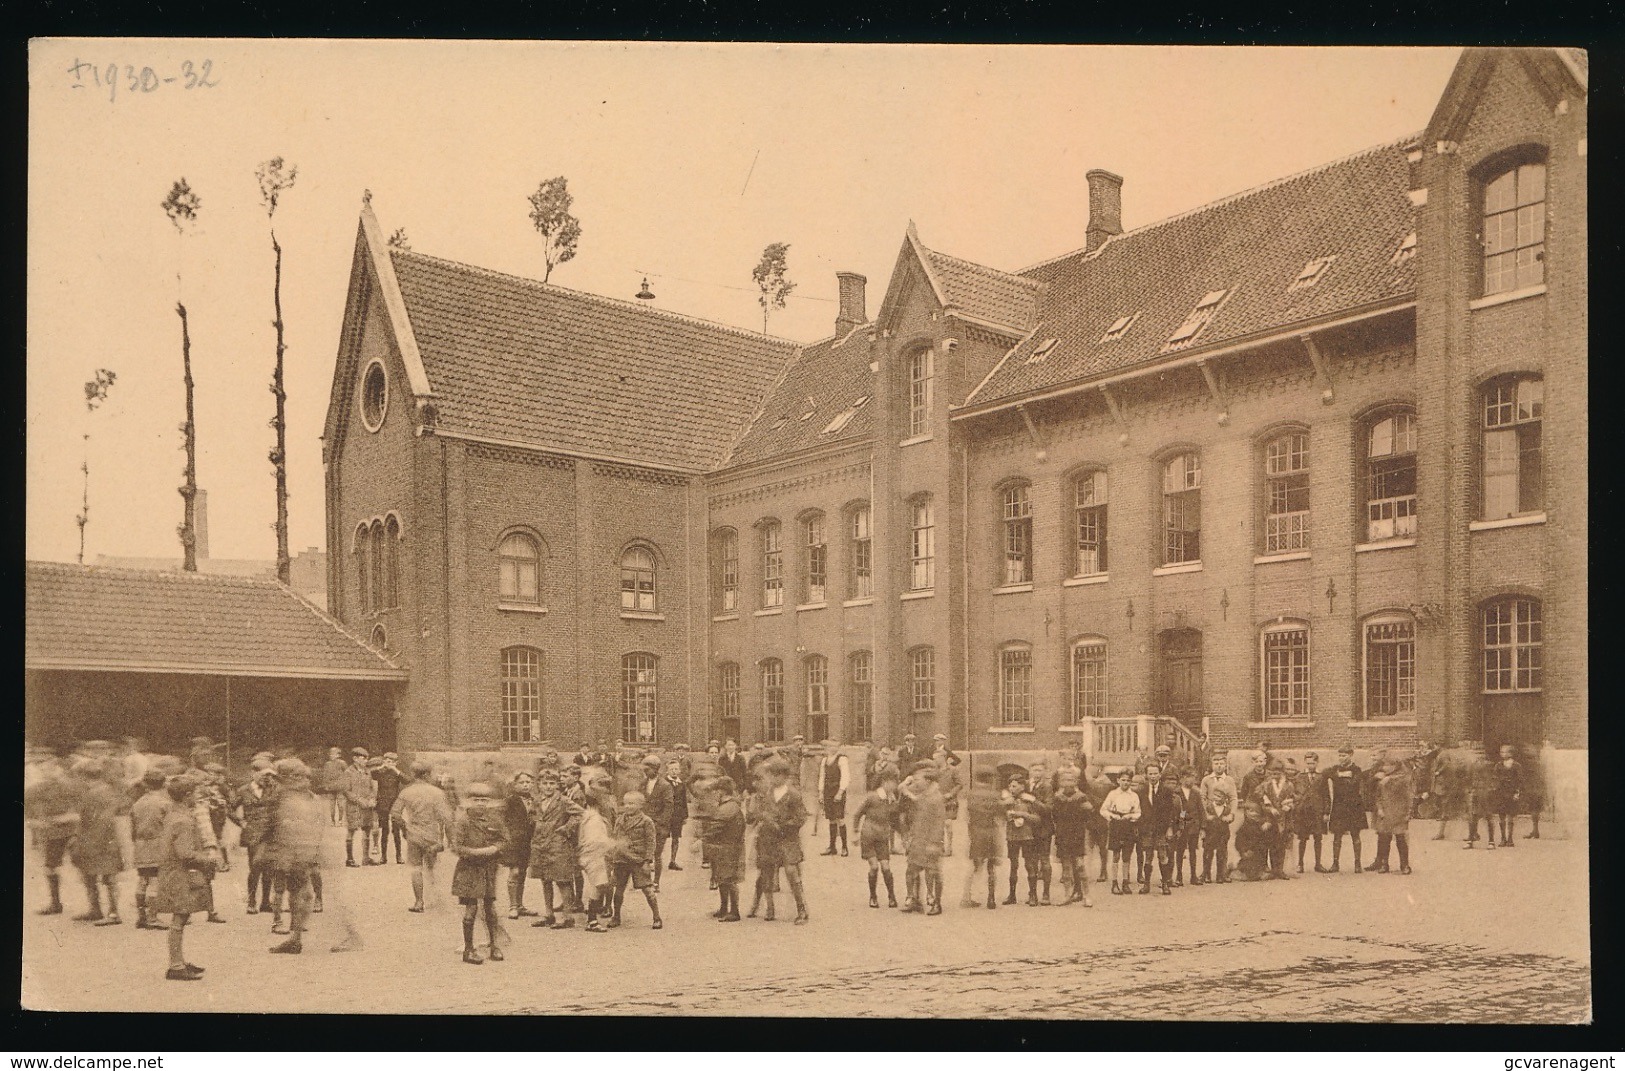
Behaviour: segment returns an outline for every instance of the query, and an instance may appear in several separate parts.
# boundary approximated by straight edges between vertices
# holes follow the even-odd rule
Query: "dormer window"
[[[1313,287],[1321,280],[1330,266],[1337,258],[1333,256],[1326,256],[1309,261],[1287,289],[1289,293]]]
[[[1028,365],[1043,362],[1053,351],[1059,342],[1057,338],[1048,338],[1035,348],[1027,360]]]
[[[868,403],[869,395],[863,395],[854,400],[849,407],[838,414],[826,425],[821,434],[832,434],[837,433],[844,429],[862,407]]]
[[[1415,254],[1417,245],[1417,237],[1414,231],[1405,236],[1392,258],[1392,263],[1397,266],[1413,258]]]
[[[1115,341],[1125,336],[1140,314],[1135,313],[1117,319],[1110,325],[1101,338],[1101,342]]]
[[[1198,303],[1186,319],[1167,342],[1167,347],[1177,347],[1190,342],[1207,326],[1231,291],[1226,289],[1207,293]]]

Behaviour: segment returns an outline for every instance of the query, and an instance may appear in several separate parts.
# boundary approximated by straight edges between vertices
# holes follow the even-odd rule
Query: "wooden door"
[[[1164,631],[1160,638],[1161,688],[1161,714],[1177,718],[1188,727],[1199,732],[1203,713],[1202,663],[1202,634],[1196,629],[1174,629]]]

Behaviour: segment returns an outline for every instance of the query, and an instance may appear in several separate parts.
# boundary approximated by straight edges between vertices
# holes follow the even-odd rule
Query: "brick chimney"
[[[1121,176],[1099,169],[1093,169],[1086,173],[1089,201],[1089,213],[1086,234],[1086,252],[1092,252],[1100,247],[1109,237],[1123,233],[1121,221],[1121,187],[1124,180]]]
[[[839,292],[839,309],[835,327],[836,336],[843,336],[868,321],[866,309],[866,276],[851,272],[837,272]]]
[[[201,562],[209,559],[208,497],[206,490],[197,489],[194,499],[194,547],[197,560]]]

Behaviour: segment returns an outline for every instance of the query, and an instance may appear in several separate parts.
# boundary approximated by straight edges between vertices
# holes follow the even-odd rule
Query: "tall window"
[[[930,495],[922,495],[915,498],[911,504],[911,554],[910,589],[917,591],[928,590],[934,588],[934,568],[935,548],[933,507]]]
[[[761,678],[764,726],[764,739],[768,742],[782,742],[785,738],[785,709],[784,674],[782,661],[776,658],[768,658],[761,663]]]
[[[401,531],[399,520],[392,513],[387,520],[385,527],[385,566],[384,573],[385,583],[383,604],[387,608],[395,608],[399,606],[399,546]]]
[[[1073,523],[1074,545],[1073,576],[1080,577],[1102,574],[1108,571],[1107,546],[1108,479],[1105,471],[1098,470],[1076,477],[1073,481]]]
[[[739,561],[738,533],[732,529],[723,529],[715,538],[715,584],[714,609],[716,613],[735,613],[738,609]]]
[[[1107,716],[1107,680],[1106,641],[1099,637],[1086,637],[1073,644],[1071,669],[1073,698],[1072,711],[1074,725],[1084,718],[1102,718]]]
[[[783,603],[783,560],[781,527],[778,521],[768,521],[761,526],[762,569],[762,608],[780,607]]]
[[[1004,567],[1002,581],[1005,585],[1031,582],[1033,574],[1032,515],[1030,489],[1024,482],[1007,486],[1002,493],[1002,508],[1001,517]]]
[[[926,348],[915,352],[910,359],[909,369],[910,381],[909,437],[915,437],[928,433],[933,391],[934,363],[933,350]]]
[[[1031,725],[1033,721],[1032,692],[1032,661],[1031,648],[1025,645],[1012,645],[1000,651],[1000,722],[1005,725]]]
[[[1273,554],[1307,549],[1309,545],[1309,453],[1307,432],[1292,432],[1273,439],[1265,445],[1264,456],[1265,499],[1264,554]]]
[[[1504,377],[1483,388],[1482,400],[1482,520],[1497,520],[1540,511],[1543,507],[1543,484],[1541,434],[1543,414],[1543,379],[1536,377]]]
[[[803,542],[805,550],[804,603],[819,604],[826,601],[828,551],[825,533],[825,523],[822,513],[806,516],[801,522]]]
[[[381,520],[375,520],[371,527],[371,540],[370,563],[372,572],[371,583],[374,612],[388,607],[385,582],[386,548],[385,528]]]
[[[505,537],[499,546],[499,594],[501,602],[518,603],[536,603],[540,602],[539,567],[540,556],[536,542],[522,533],[512,533]]]
[[[1382,540],[1413,537],[1416,533],[1416,420],[1413,412],[1407,409],[1382,414],[1370,424],[1367,436],[1366,486],[1367,506],[1366,539],[1373,542]]]
[[[1485,604],[1482,613],[1483,691],[1487,693],[1538,692],[1543,689],[1543,639],[1542,606],[1538,600],[1525,597],[1507,597]]]
[[[1163,472],[1163,565],[1200,561],[1201,505],[1201,471],[1199,455],[1193,452],[1176,456],[1164,464]]]
[[[500,678],[501,692],[502,738],[504,743],[530,743],[541,739],[542,690],[541,679],[542,652],[532,648],[515,646],[502,649]]]
[[[1364,711],[1367,718],[1394,718],[1413,719],[1416,715],[1416,667],[1414,621],[1408,616],[1391,615],[1370,620],[1365,627],[1365,698]]]
[[[1486,296],[1538,285],[1544,281],[1544,244],[1546,167],[1544,163],[1525,163],[1509,169],[1489,180],[1484,187],[1483,250],[1483,292]]]
[[[911,715],[930,715],[936,712],[935,664],[934,649],[930,647],[919,647],[910,652]]]
[[[621,606],[623,611],[651,612],[656,609],[655,559],[651,551],[642,547],[631,547],[623,553],[621,561]]]
[[[872,522],[871,511],[868,506],[862,506],[852,511],[849,518],[849,556],[851,564],[851,591],[853,599],[873,596],[872,540]]]
[[[848,706],[853,719],[849,734],[851,741],[869,741],[873,739],[873,656],[867,651],[859,651],[849,657],[849,689]]]
[[[372,544],[369,527],[363,523],[357,530],[354,544],[357,568],[359,603],[361,613],[370,614],[374,612],[374,590],[372,584]]]
[[[830,701],[828,659],[820,655],[813,655],[805,659],[804,664],[806,692],[806,734],[810,740],[820,741],[828,737],[828,718]]]
[[[741,712],[740,692],[741,676],[739,664],[732,662],[724,662],[719,667],[718,681],[719,697],[719,710],[724,738],[737,740],[739,736]]]
[[[1310,720],[1309,627],[1303,622],[1284,622],[1267,628],[1262,632],[1263,668],[1263,715],[1266,720],[1305,721]]]
[[[652,654],[639,652],[623,655],[622,663],[621,737],[630,743],[654,743],[657,739],[657,685],[658,657]]]

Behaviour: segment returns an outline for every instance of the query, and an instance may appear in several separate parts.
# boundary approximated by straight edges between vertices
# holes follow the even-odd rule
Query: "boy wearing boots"
[[[1001,798],[1005,811],[1005,833],[1010,865],[1007,895],[1003,902],[1007,906],[1017,904],[1018,865],[1025,860],[1028,891],[1027,906],[1038,906],[1037,890],[1040,867],[1035,857],[1034,845],[1039,823],[1039,805],[1036,796],[1029,792],[1025,778],[1018,774],[1011,778]]]
[[[1361,872],[1361,834],[1367,825],[1362,796],[1363,771],[1353,762],[1353,748],[1345,744],[1338,751],[1338,764],[1328,771],[1326,779],[1328,828],[1332,839],[1332,861],[1329,872],[1337,873],[1340,869],[1342,839],[1345,834],[1351,838],[1353,855],[1353,873]]]
[[[1221,752],[1214,755],[1210,761],[1211,772],[1203,778],[1201,789],[1203,808],[1203,882],[1229,883],[1229,843],[1238,801],[1238,787],[1229,773],[1227,756]],[[1217,879],[1213,877],[1215,860],[1217,864]]]
[[[998,788],[996,770],[977,769],[966,798],[967,826],[967,853],[971,866],[967,874],[961,906],[975,907],[980,905],[971,894],[978,874],[985,873],[988,911],[997,908],[997,882],[1000,854],[998,830],[1004,819],[1004,811]]]
[[[25,812],[35,845],[43,856],[49,892],[49,904],[38,912],[44,915],[60,914],[64,910],[61,894],[61,870],[67,850],[79,826],[79,787],[77,781],[69,778],[58,757],[52,752],[42,749],[37,754],[33,769],[37,779],[26,787],[24,796]]]
[[[715,810],[704,826],[703,838],[711,864],[712,877],[716,881],[720,900],[719,909],[713,916],[724,922],[740,922],[738,886],[743,873],[745,817],[737,797],[737,787],[731,777],[724,775],[715,782],[714,789],[717,799]]]
[[[1500,847],[1515,847],[1514,835],[1516,818],[1524,787],[1524,773],[1522,764],[1516,759],[1512,745],[1502,745],[1499,749],[1499,759],[1495,765],[1489,810],[1499,821]],[[1491,826],[1487,834],[1493,843],[1497,831]]]
[[[134,897],[137,912],[136,929],[163,929],[148,906],[149,893],[157,880],[164,855],[164,833],[172,800],[165,789],[166,775],[162,769],[152,768],[143,773],[141,783],[145,793],[131,806],[131,830],[134,865],[137,873],[137,884]]]
[[[808,813],[801,795],[790,783],[790,767],[784,759],[776,757],[763,765],[762,769],[766,790],[758,837],[758,851],[764,869],[771,861],[783,869],[797,907],[794,925],[805,925],[809,919],[801,872],[803,857],[801,830],[807,819]],[[769,895],[767,918],[772,916],[772,903]]]
[[[1116,895],[1130,895],[1130,855],[1138,838],[1137,827],[1142,817],[1141,796],[1132,788],[1133,769],[1126,767],[1117,773],[1117,787],[1108,793],[1101,807],[1101,812],[1108,824],[1108,847],[1112,855],[1112,877],[1111,894]]]
[[[850,784],[850,771],[848,759],[840,752],[838,743],[832,739],[822,741],[824,754],[819,767],[820,795],[829,832],[829,847],[820,854],[827,856],[835,856],[838,838],[840,855],[845,857],[848,853],[846,806]]]
[[[1314,849],[1314,873],[1327,873],[1322,861],[1323,837],[1327,830],[1326,814],[1328,802],[1325,777],[1318,769],[1319,758],[1316,752],[1310,751],[1305,754],[1305,767],[1296,780],[1297,801],[1294,807],[1292,823],[1297,837],[1297,873],[1305,873],[1305,849],[1312,839]]]
[[[586,801],[578,827],[577,854],[588,932],[601,933],[608,931],[602,920],[611,913],[612,879],[610,867],[614,844],[613,827],[615,816],[612,777],[601,768],[592,773],[586,788]]]
[[[265,840],[276,787],[273,763],[269,756],[261,755],[253,760],[251,777],[237,793],[240,829],[239,840],[247,855],[247,913],[253,914],[270,911],[273,882],[271,871],[265,864]]]
[[[118,910],[118,877],[124,868],[123,850],[117,824],[119,813],[129,810],[128,794],[114,784],[107,759],[97,757],[80,759],[79,774],[81,781],[78,831],[69,848],[70,857],[81,874],[89,902],[89,911],[75,918],[104,927],[122,923]],[[100,888],[106,889],[109,910],[102,912],[98,893]]]
[[[302,952],[302,936],[307,928],[316,886],[320,876],[322,836],[329,821],[328,802],[311,791],[311,776],[308,767],[295,757],[277,761],[274,768],[280,786],[267,830],[268,864],[279,877],[278,889],[286,888],[291,916],[291,931],[281,926],[280,895],[274,905],[273,933],[289,933],[289,939],[269,949],[275,954],[298,954]]]
[[[1055,833],[1055,848],[1061,869],[1063,886],[1070,890],[1066,903],[1082,902],[1085,907],[1093,907],[1088,895],[1088,878],[1086,857],[1089,816],[1094,810],[1090,797],[1079,789],[1080,769],[1069,765],[1058,771],[1059,788],[1051,799],[1052,820]]]
[[[890,864],[890,847],[892,835],[896,828],[899,806],[899,782],[895,771],[886,770],[877,788],[865,794],[852,816],[858,835],[861,857],[868,865],[869,907],[878,909],[877,880],[883,875],[889,907],[898,907]]]
[[[496,807],[495,792],[489,784],[477,781],[469,785],[452,830],[451,851],[458,856],[451,891],[464,909],[462,928],[464,940],[463,963],[480,966],[484,961],[475,948],[473,934],[479,913],[483,910],[489,943],[488,958],[495,963],[504,959],[499,943],[500,928],[495,911],[499,863],[509,841],[505,820]]]
[[[1160,889],[1163,895],[1172,895],[1172,848],[1179,831],[1181,808],[1179,791],[1162,778],[1160,766],[1154,763],[1147,766],[1145,772],[1146,783],[1141,794],[1141,818],[1138,831],[1141,856],[1139,892],[1143,895],[1150,891],[1152,857],[1156,858],[1160,879]]]
[[[449,841],[453,820],[452,807],[443,790],[433,782],[431,764],[419,759],[411,765],[412,780],[401,789],[390,809],[390,824],[404,833],[415,903],[408,910],[413,913],[423,913],[425,909],[425,889],[434,887],[435,866],[439,854]]]
[[[613,914],[608,926],[613,929],[621,925],[623,899],[628,882],[643,893],[652,913],[652,928],[659,931],[663,926],[658,900],[653,884],[659,857],[655,822],[644,812],[645,798],[641,791],[626,792],[614,828],[615,848],[613,860],[614,885]]]
[[[1199,886],[1204,882],[1198,871],[1198,855],[1205,816],[1203,797],[1196,784],[1195,769],[1185,767],[1180,770],[1178,791],[1181,814],[1179,829],[1173,841],[1175,863],[1174,886],[1182,888],[1185,863],[1188,857],[1191,886]]]
[[[575,924],[571,915],[577,871],[575,837],[584,810],[562,793],[560,776],[556,770],[545,768],[538,775],[533,814],[533,828],[530,859],[531,875],[541,880],[545,911],[531,926],[564,929]],[[558,914],[554,914],[556,897]]]
[[[1031,851],[1039,866],[1040,897],[1038,902],[1042,906],[1051,906],[1051,886],[1053,874],[1051,860],[1054,836],[1054,829],[1051,807],[1054,783],[1045,763],[1041,761],[1032,764],[1029,771],[1028,790],[1035,798],[1037,821],[1031,846]]]
[[[341,782],[346,814],[346,867],[371,866],[370,841],[377,824],[377,786],[367,766],[369,752],[364,747],[356,747],[351,751],[352,762],[344,771]],[[363,859],[358,864],[354,857],[354,840],[360,834]]]
[[[905,835],[908,864],[906,875],[907,899],[903,911],[919,913],[922,909],[929,915],[940,915],[942,883],[941,867],[946,819],[946,806],[937,782],[939,774],[935,762],[923,761],[917,765],[910,779],[912,784],[903,789],[911,800],[909,825]]]

